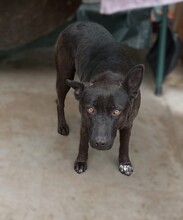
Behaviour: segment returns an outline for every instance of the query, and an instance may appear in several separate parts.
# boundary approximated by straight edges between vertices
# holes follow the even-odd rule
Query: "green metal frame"
[[[155,82],[156,83],[155,94],[159,96],[162,94],[162,87],[164,75],[165,67],[164,69],[165,64],[166,46],[167,33],[168,21],[167,16],[168,6],[163,6],[162,14],[162,18],[160,30],[160,39],[159,44],[158,57],[157,72]]]
[[[162,93],[162,87],[164,75],[165,57],[166,47],[167,29],[168,23],[167,14],[168,6],[163,6],[162,16],[162,20],[160,30],[160,37],[158,53],[158,60],[155,83],[156,84],[155,93],[156,95],[160,96]],[[53,31],[50,33],[46,35],[36,39],[33,41],[23,45],[21,45],[17,47],[6,49],[0,49],[0,59],[3,59],[14,53],[19,52],[26,49],[31,49],[39,47],[48,46],[53,46],[55,42],[58,37],[58,36],[63,29],[74,20],[74,19],[71,21],[67,22],[64,24],[58,27]]]

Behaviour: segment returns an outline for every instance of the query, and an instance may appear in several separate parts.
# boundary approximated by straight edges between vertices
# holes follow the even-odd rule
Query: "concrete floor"
[[[71,132],[67,138],[57,134],[57,123],[55,99],[55,69],[51,62],[44,62],[39,66],[29,62],[29,54],[27,58],[28,62],[23,64],[19,61],[18,55],[7,62],[2,63],[0,69],[0,220],[108,220],[183,220],[183,177],[182,173],[183,167],[182,131],[183,117],[183,86],[178,85],[180,81],[174,83],[170,77],[164,88],[164,95],[156,98],[153,93],[153,81],[150,75],[146,73],[142,88],[142,104],[140,112],[135,122],[130,144],[130,153],[135,172],[129,177],[123,176],[118,170],[117,164],[118,146],[118,137],[111,151],[103,152],[90,149],[87,173],[80,175],[76,174],[73,169],[73,163],[77,154],[78,150],[80,119],[77,102],[74,98],[71,90],[68,96],[66,106],[67,117]],[[174,72],[182,72],[182,67]]]

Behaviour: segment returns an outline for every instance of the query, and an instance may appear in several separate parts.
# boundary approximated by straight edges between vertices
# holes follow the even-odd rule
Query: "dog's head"
[[[82,122],[88,130],[89,134],[90,144],[93,148],[100,150],[107,150],[111,148],[118,129],[120,129],[124,127],[131,110],[131,104],[138,94],[141,83],[142,82],[144,67],[143,65],[138,65],[133,67],[122,81],[114,81],[116,82],[108,81],[101,81],[86,83],[67,80],[67,84],[75,90],[74,93],[76,98],[80,103],[80,110],[82,117]]]

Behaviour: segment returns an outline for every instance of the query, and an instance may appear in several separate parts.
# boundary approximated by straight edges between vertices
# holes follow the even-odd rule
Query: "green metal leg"
[[[156,76],[156,83],[155,94],[159,96],[162,94],[162,86],[164,73],[165,59],[166,46],[167,28],[168,23],[167,18],[167,14],[168,6],[163,6],[162,16],[162,20],[160,30],[160,39],[159,43],[158,58],[158,62]]]

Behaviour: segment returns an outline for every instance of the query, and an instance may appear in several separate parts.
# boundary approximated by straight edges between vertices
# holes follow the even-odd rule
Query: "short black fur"
[[[77,173],[85,172],[87,168],[88,151],[89,145],[94,148],[100,150],[107,150],[111,148],[118,129],[120,134],[119,165],[120,172],[129,176],[133,171],[129,156],[129,141],[134,120],[138,112],[140,105],[140,86],[143,78],[144,66],[141,64],[135,65],[126,52],[123,46],[119,43],[115,42],[111,34],[103,27],[98,24],[87,22],[77,22],[66,28],[61,34],[56,45],[55,57],[57,72],[57,79],[56,86],[58,98],[57,101],[58,123],[58,132],[63,135],[69,135],[69,128],[66,122],[64,110],[64,104],[66,95],[71,86],[74,90],[75,97],[79,102],[79,107],[81,114],[81,123],[79,153],[75,162],[74,168]],[[77,73],[81,82],[73,81],[75,73]]]

